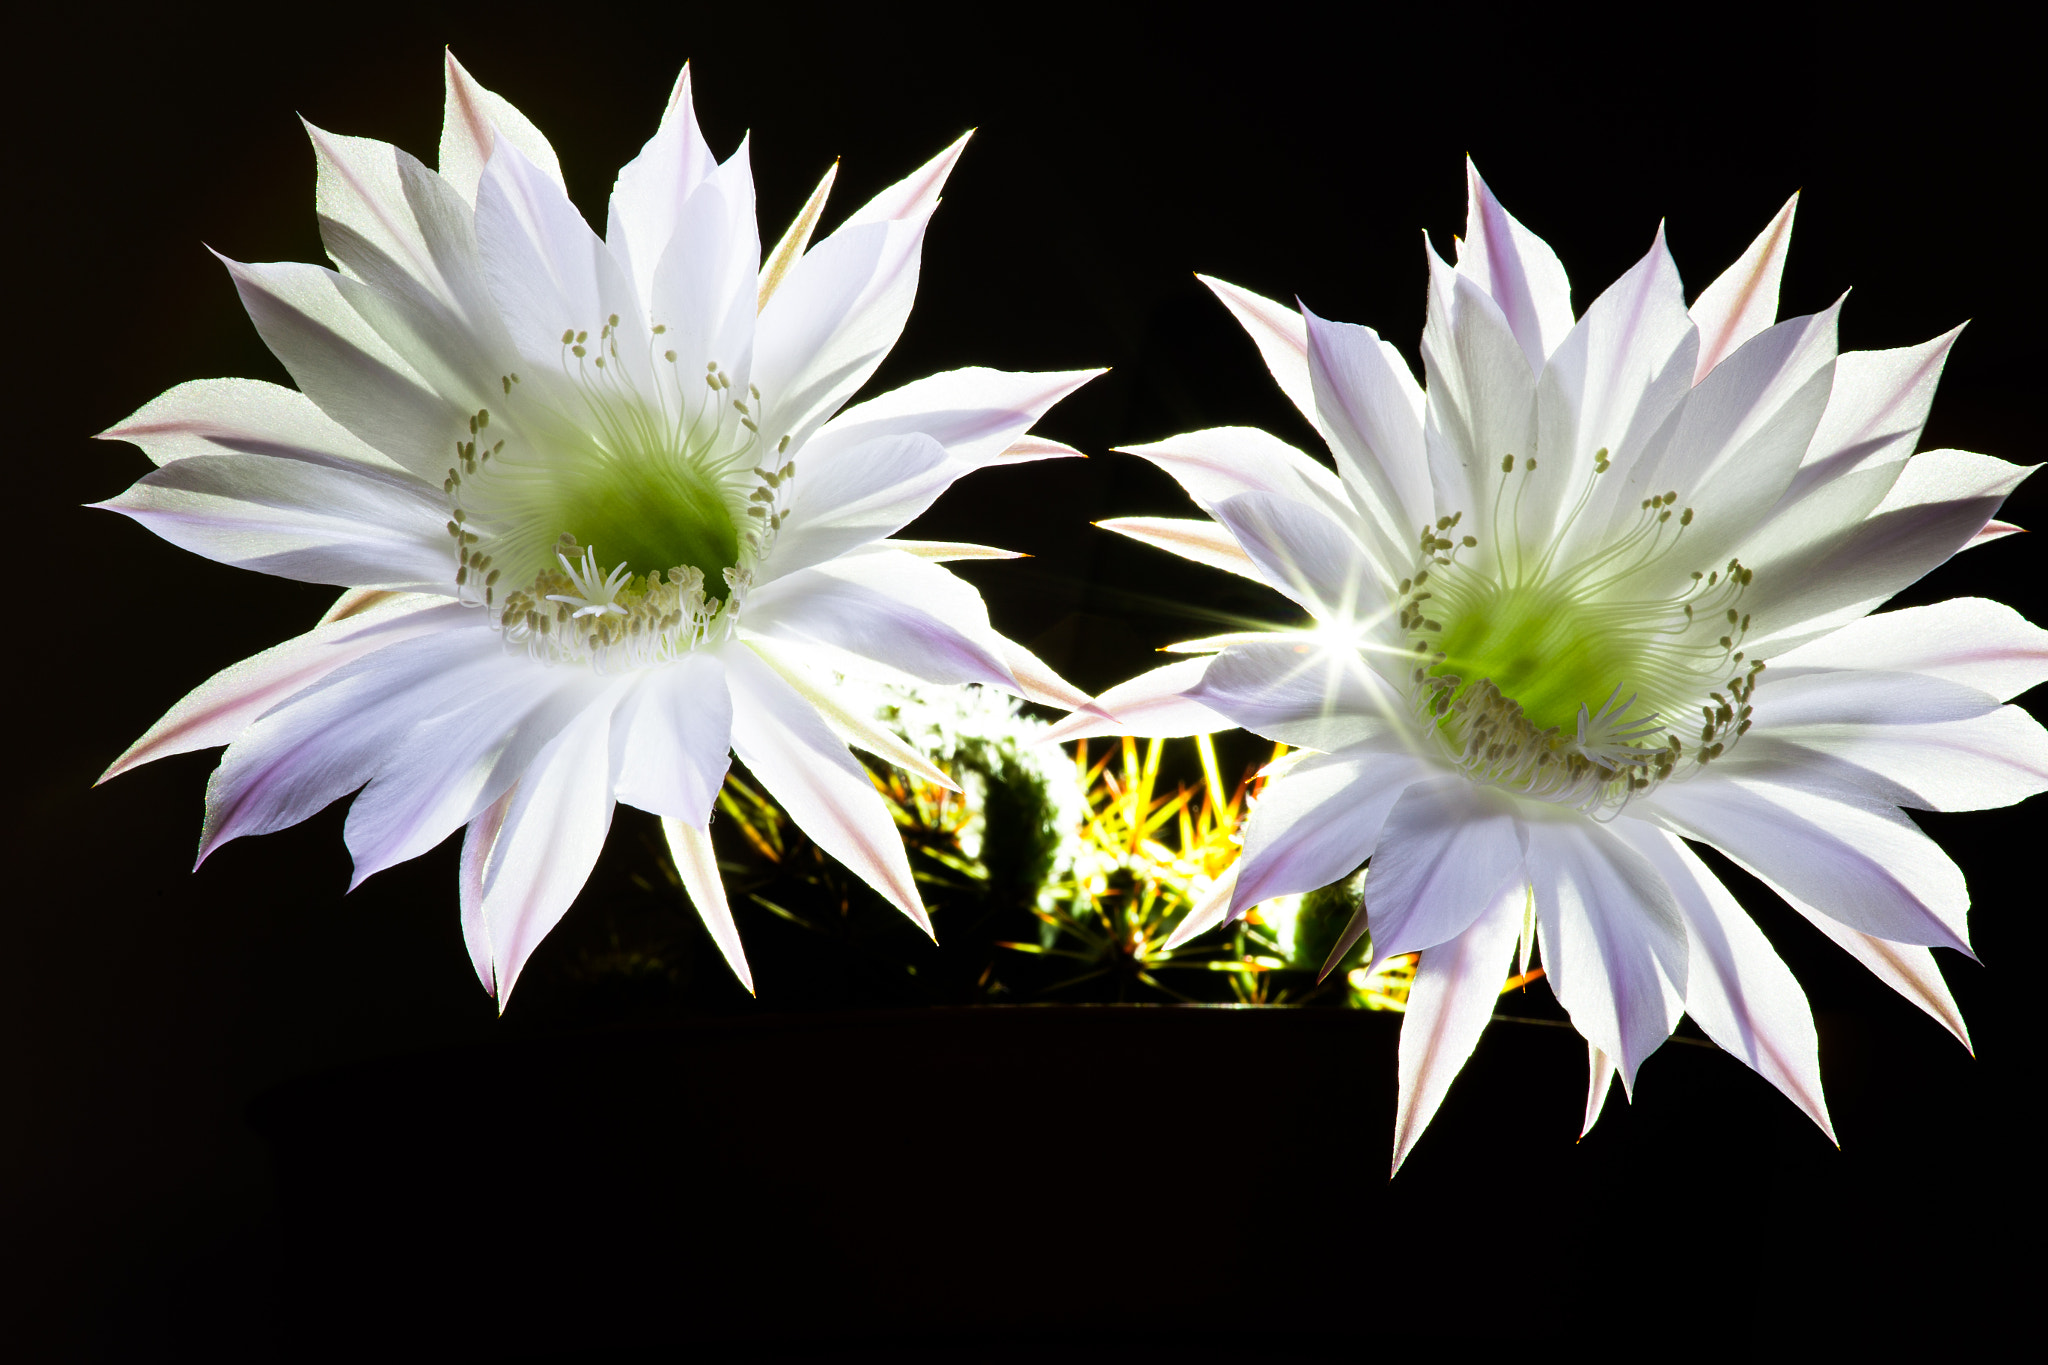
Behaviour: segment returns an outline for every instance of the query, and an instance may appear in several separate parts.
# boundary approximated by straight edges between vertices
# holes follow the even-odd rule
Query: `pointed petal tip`
[[[1406,1157],[1411,1154],[1421,1135],[1420,1130],[1410,1125],[1407,1131],[1397,1128],[1388,1179],[1393,1180],[1405,1162]]]

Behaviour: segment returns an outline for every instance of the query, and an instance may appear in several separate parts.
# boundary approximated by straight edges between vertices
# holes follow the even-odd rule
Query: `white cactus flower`
[[[1686,1012],[1712,1040],[1771,1080],[1829,1134],[1810,1013],[1797,982],[1687,840],[1714,847],[1751,872],[1889,984],[1968,1041],[1929,947],[1969,952],[1963,874],[1898,808],[1970,810],[2013,803],[2048,786],[2048,732],[2006,700],[2048,676],[2048,635],[1997,602],[1969,598],[1871,616],[1872,609],[1962,548],[2013,530],[1990,519],[2028,469],[1960,450],[1913,452],[1953,333],[1905,350],[1837,354],[1835,310],[1775,323],[1778,285],[1794,204],[1688,309],[1661,231],[1644,259],[1574,318],[1565,272],[1548,246],[1503,211],[1472,171],[1467,229],[1454,267],[1430,252],[1424,388],[1377,334],[1206,281],[1249,332],[1281,388],[1330,444],[1337,473],[1257,429],[1211,429],[1141,447],[1215,522],[1130,517],[1107,528],[1269,584],[1315,618],[1311,629],[1210,638],[1182,648],[1199,654],[1108,691],[1098,701],[1127,731],[1168,735],[1236,726],[1316,751],[1273,782],[1246,824],[1240,875],[1182,926],[1188,938],[1267,898],[1336,882],[1370,858],[1362,910],[1336,957],[1369,929],[1373,959],[1421,953],[1401,1039],[1396,1170],[1480,1036],[1511,965],[1539,956],[1553,990],[1590,1048],[1589,1127],[1618,1069],[1625,1086]],[[1067,737],[1117,728],[1077,714],[1053,731]]]
[[[337,266],[227,263],[253,321],[300,389],[230,378],[181,384],[105,434],[140,445],[159,467],[106,506],[216,561],[350,589],[314,630],[220,673],[174,707],[106,775],[176,752],[227,744],[208,789],[201,859],[232,838],[286,827],[355,791],[346,831],[358,882],[463,828],[461,916],[477,975],[501,1002],[591,872],[618,800],[660,815],[688,893],[740,980],[753,988],[705,831],[732,751],[811,837],[930,933],[897,832],[848,742],[932,776],[937,769],[882,726],[831,701],[828,670],[991,686],[1072,707],[1086,700],[990,625],[978,594],[935,562],[1003,551],[889,539],[959,477],[982,466],[1076,453],[1025,433],[1052,404],[1091,376],[957,369],[839,411],[894,345],[913,302],[924,231],[961,142],[812,244],[832,172],[763,262],[746,147],[717,163],[695,122],[686,67],[655,135],[616,179],[605,237],[594,234],[567,198],[553,149],[527,119],[448,58],[439,173],[390,145],[312,129],[323,239]]]

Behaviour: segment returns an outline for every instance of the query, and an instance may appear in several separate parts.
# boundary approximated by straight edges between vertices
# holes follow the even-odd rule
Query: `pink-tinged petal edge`
[[[1698,382],[1749,339],[1773,325],[1776,321],[1779,287],[1799,196],[1796,191],[1739,259],[1700,294],[1689,311],[1701,335],[1694,382]]]
[[[677,820],[664,818],[661,823],[673,859],[689,899],[730,968],[751,996],[757,993],[722,882],[708,831]]]
[[[1517,884],[1502,890],[1461,935],[1421,953],[1401,1028],[1399,1048],[1399,1087],[1390,1178],[1395,1175],[1441,1104],[1454,1078],[1466,1063],[1489,1020],[1521,931],[1526,888]]]

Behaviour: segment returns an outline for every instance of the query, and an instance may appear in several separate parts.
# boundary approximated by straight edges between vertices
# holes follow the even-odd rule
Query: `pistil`
[[[1409,690],[1419,720],[1440,739],[1450,759],[1472,780],[1609,818],[1636,795],[1716,760],[1749,729],[1758,660],[1746,660],[1742,645],[1751,621],[1739,604],[1754,575],[1738,561],[1692,575],[1682,592],[1662,598],[1641,595],[1647,572],[1675,551],[1695,517],[1670,491],[1642,499],[1638,519],[1622,535],[1566,566],[1555,562],[1562,531],[1535,555],[1509,539],[1537,461],[1504,456],[1491,519],[1494,546],[1457,531],[1463,513],[1441,516],[1417,535],[1417,571],[1399,584],[1398,618],[1414,658]],[[1604,449],[1566,522],[1567,530],[1590,502],[1592,483],[1610,467]],[[1697,704],[1703,722],[1694,741],[1683,717]],[[1510,501],[1507,486],[1520,464],[1521,481]]]

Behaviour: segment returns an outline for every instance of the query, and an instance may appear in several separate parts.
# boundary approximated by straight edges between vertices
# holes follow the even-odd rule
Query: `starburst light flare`
[[[461,922],[478,976],[503,1005],[533,950],[565,912],[593,867],[618,800],[660,816],[689,896],[739,979],[753,989],[706,830],[732,752],[813,839],[929,933],[931,929],[887,809],[848,743],[946,784],[947,778],[901,739],[829,695],[833,673],[973,683],[1072,708],[1087,699],[991,626],[979,596],[938,561],[1009,555],[983,547],[890,539],[960,476],[989,465],[1077,454],[1026,430],[1092,373],[1014,374],[972,368],[936,375],[840,411],[896,342],[914,298],[924,231],[964,138],[813,244],[833,170],[763,262],[746,144],[720,164],[697,128],[686,66],[652,140],[618,175],[602,239],[570,203],[552,147],[513,105],[476,84],[449,54],[439,173],[389,145],[308,128],[318,163],[317,202],[324,241],[337,266],[226,263],[254,323],[300,389],[230,378],[179,385],[104,435],[138,444],[159,467],[107,504],[176,544],[224,563],[349,589],[314,630],[222,672],[178,703],[105,776],[172,753],[228,745],[208,788],[200,859],[233,838],[287,827],[355,791],[345,831],[357,882],[466,828],[460,875]]]
[[[1141,447],[1214,521],[1126,517],[1104,527],[1272,586],[1316,619],[1306,629],[1217,637],[1180,647],[1193,654],[1099,697],[1117,724],[1077,714],[1052,733],[1184,734],[1233,726],[1320,752],[1276,780],[1247,821],[1236,889],[1180,931],[1197,934],[1265,898],[1334,883],[1370,858],[1363,907],[1336,956],[1370,929],[1372,959],[1421,952],[1400,1045],[1396,1170],[1484,1030],[1502,979],[1536,957],[1590,1052],[1589,1128],[1618,1070],[1626,1089],[1682,1015],[1777,1086],[1832,1137],[1805,996],[1767,941],[1686,841],[1711,845],[1758,877],[1888,984],[1968,1041],[1929,947],[1969,952],[1963,874],[1899,809],[1964,810],[2011,804],[2048,786],[2048,733],[2007,699],[2048,677],[2048,634],[1983,598],[1867,614],[1959,550],[2013,530],[1990,519],[2029,469],[1958,450],[1913,451],[1954,333],[1896,351],[1836,353],[1836,310],[1774,322],[1792,202],[1745,255],[1688,306],[1660,230],[1646,257],[1574,318],[1565,272],[1548,246],[1507,214],[1469,166],[1469,216],[1454,266],[1430,252],[1423,387],[1378,335],[1205,279],[1252,337],[1279,386],[1330,444],[1337,473],[1257,429],[1211,429]]]

